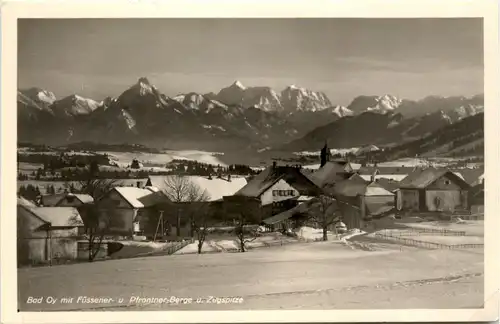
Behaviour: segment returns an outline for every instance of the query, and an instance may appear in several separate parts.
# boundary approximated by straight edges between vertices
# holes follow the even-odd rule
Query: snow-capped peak
[[[149,81],[146,77],[140,77],[137,83],[137,87],[138,86],[140,91],[140,95],[143,96],[149,94],[153,94],[153,90],[154,86],[151,85]]]
[[[366,108],[366,111],[370,111],[374,112],[385,113],[393,111],[398,108],[401,104],[402,100],[395,96],[387,94],[384,95],[379,97],[375,99],[377,103],[376,104],[375,106]]]
[[[54,103],[57,99],[54,93],[51,92],[37,87],[33,87],[25,90],[21,90],[21,94],[22,93],[30,99],[38,103],[40,103],[50,105]]]
[[[38,92],[37,96],[40,101],[45,102],[49,104],[52,104],[55,100],[56,102],[56,98],[53,92],[42,90]]]
[[[321,92],[317,92],[302,88],[295,85],[290,85],[281,92],[281,102],[286,112],[287,111],[317,111],[325,109],[331,107],[331,103],[325,94]]]
[[[354,112],[353,112],[347,108],[343,106],[338,106],[340,105],[336,106],[332,109],[332,112],[336,114],[340,117],[350,116],[354,115]]]
[[[238,88],[239,88],[243,90],[247,89],[246,88],[239,80],[237,80],[231,85]]]
[[[179,94],[179,95],[172,97],[172,99],[179,102],[183,102],[186,97],[187,96],[183,94]]]
[[[89,98],[85,98],[77,94],[73,94],[66,97],[60,100],[55,101],[51,108],[54,113],[58,115],[69,116],[85,115],[90,113],[96,109],[104,103],[102,102],[98,102]]]

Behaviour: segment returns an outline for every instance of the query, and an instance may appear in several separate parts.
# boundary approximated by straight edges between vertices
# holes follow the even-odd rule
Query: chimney
[[[140,188],[141,186],[141,182],[139,181],[136,182],[137,188]]]
[[[228,182],[231,182],[231,174],[228,174]]]
[[[272,165],[273,169],[276,169],[277,165],[277,162],[275,161],[274,160]]]

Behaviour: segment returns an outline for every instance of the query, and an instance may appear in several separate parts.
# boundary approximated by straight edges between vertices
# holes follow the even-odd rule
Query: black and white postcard
[[[335,2],[221,1],[91,3],[9,2],[2,7],[1,214],[2,323],[166,322],[484,321],[499,318],[499,182],[499,88],[498,5],[495,1],[378,1]]]

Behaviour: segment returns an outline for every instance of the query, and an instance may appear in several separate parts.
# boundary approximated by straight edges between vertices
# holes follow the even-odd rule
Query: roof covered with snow
[[[81,194],[67,193],[66,196],[59,200],[58,204],[64,199],[73,197],[77,199],[83,204],[93,204],[94,202],[94,201],[93,197],[87,194]]]
[[[17,199],[17,204],[18,206],[31,207],[36,207],[36,204],[33,202],[21,196],[18,196]]]
[[[364,180],[359,174],[354,174],[348,179],[341,181],[330,187],[329,191],[336,195],[340,195],[348,197],[355,197],[360,195],[365,196],[393,196],[394,194],[376,182],[371,183]]]
[[[243,188],[234,194],[250,197],[258,197],[264,193],[268,189],[277,182],[282,179],[297,190],[300,194],[305,196],[312,195],[320,191],[320,188],[299,168],[291,166],[270,166],[255,176]]]
[[[114,187],[113,190],[116,190],[132,207],[137,208],[144,208],[145,206],[139,199],[148,195],[152,193],[152,191],[147,189],[140,188],[134,187]]]
[[[224,178],[212,177],[212,178],[200,176],[185,176],[170,175],[166,176],[149,176],[148,185],[155,187],[169,195],[176,181],[181,178],[194,185],[198,188],[208,197],[208,201],[215,201],[220,200],[225,196],[232,196],[246,185],[247,185],[247,180],[243,177],[238,177],[234,176],[230,178]]]
[[[481,179],[485,178],[484,177],[484,168],[480,168],[474,169],[465,168],[463,169],[456,170],[456,172],[461,174],[462,178],[468,183],[473,186],[481,182]]]
[[[148,207],[162,204],[166,204],[171,203],[171,201],[164,192],[156,190],[154,191],[149,193],[149,194],[137,199],[146,207]]]
[[[400,188],[408,188],[423,189],[427,187],[443,176],[447,176],[448,177],[462,187],[469,187],[470,185],[461,177],[447,169],[426,168],[428,169],[416,169],[410,174],[400,182]]]
[[[375,182],[368,184],[365,190],[364,196],[393,196],[395,195],[391,192],[387,190],[382,186],[379,184]]]
[[[312,173],[310,177],[317,185],[322,187],[329,184],[333,184],[343,180],[350,176],[353,169],[349,162],[345,161],[328,161],[325,165]]]
[[[42,220],[47,223],[52,227],[70,227],[83,226],[83,222],[81,217],[79,213],[76,208],[72,207],[30,207],[32,208],[27,208],[30,212]]]
[[[66,197],[67,193],[58,193],[56,194],[52,194],[42,195],[41,198],[41,205],[42,205],[46,207],[52,207],[56,206],[59,201],[65,197]]]
[[[376,179],[376,183],[377,183],[384,188],[389,191],[392,192],[396,191],[399,188],[400,182],[392,179],[382,178],[378,178],[380,179]]]

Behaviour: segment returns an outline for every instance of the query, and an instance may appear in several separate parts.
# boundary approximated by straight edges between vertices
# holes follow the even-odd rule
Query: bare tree
[[[245,211],[241,211],[239,214],[239,218],[236,222],[235,230],[234,230],[240,246],[240,252],[246,252],[246,244],[251,242],[255,240],[258,236],[258,232],[256,226],[251,225],[255,225],[254,220],[252,216],[249,212]]]
[[[75,189],[80,193],[87,194],[93,197],[95,202],[102,197],[114,187],[116,186],[117,180],[113,179],[106,179],[90,178],[83,181],[78,181],[78,189]]]
[[[191,227],[194,233],[196,234],[198,255],[202,253],[202,248],[205,241],[209,232],[209,226],[213,224],[214,220],[211,214],[210,207],[206,205],[202,205],[193,212],[191,218]]]
[[[323,241],[328,241],[328,228],[339,221],[341,217],[340,212],[336,199],[325,195],[321,195],[310,202],[310,207],[307,212],[309,219],[317,223],[321,228],[323,232]]]
[[[114,205],[110,208],[103,208],[103,206],[99,206],[99,208],[95,205],[91,204],[89,205],[85,205],[79,208],[80,213],[84,221],[84,228],[86,241],[88,242],[88,261],[92,262],[100,251],[105,236],[110,234],[110,228],[116,225],[115,221],[121,221],[120,217],[114,217]]]
[[[88,247],[89,251],[88,258],[89,263],[93,261],[101,249],[102,243],[106,235],[108,235],[112,226],[116,225],[114,222],[121,221],[121,217],[114,217],[116,206],[105,206],[100,203],[99,209],[95,203],[114,187],[117,181],[114,179],[103,179],[97,178],[98,167],[95,163],[91,163],[87,175],[87,179],[78,182],[78,188],[72,188],[76,193],[87,194],[91,196],[94,200],[94,204],[84,205],[78,208],[84,223],[85,236],[88,242]]]
[[[168,177],[164,181],[165,187],[164,192],[167,197],[174,203],[178,204],[177,215],[177,236],[180,236],[180,230],[181,210],[185,212],[190,221],[191,237],[194,237],[195,231],[197,235],[199,247],[199,253],[201,253],[201,248],[206,237],[208,229],[206,225],[208,223],[209,217],[207,206],[205,204],[210,200],[210,196],[201,188],[197,184],[193,182],[186,176],[173,175]]]
[[[182,202],[186,202],[209,201],[209,195],[196,184],[190,180],[188,176],[173,175],[165,178],[164,182],[165,186],[164,192],[169,199],[173,202],[179,203]]]

